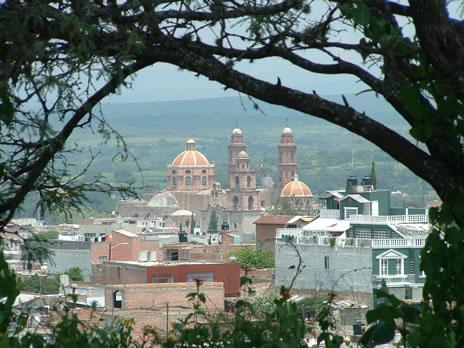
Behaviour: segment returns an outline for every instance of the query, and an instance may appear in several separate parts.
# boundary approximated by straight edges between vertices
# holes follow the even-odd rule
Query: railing
[[[322,218],[331,218],[340,219],[340,210],[338,209],[320,209],[319,216]]]
[[[390,248],[407,247],[405,248],[414,247],[424,247],[425,243],[425,238],[419,238],[411,239],[413,238],[409,239],[373,239],[372,242],[372,248]]]
[[[425,214],[421,214],[419,215],[399,215],[381,216],[359,215],[353,215],[349,216],[348,220],[353,223],[374,223],[372,224],[380,223],[384,224],[385,223],[428,223],[428,216]]]

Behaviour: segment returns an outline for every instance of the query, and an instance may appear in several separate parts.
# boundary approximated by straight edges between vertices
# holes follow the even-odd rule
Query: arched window
[[[252,179],[250,176],[247,176],[247,187],[250,188],[251,187]]]
[[[239,176],[236,176],[235,179],[235,184],[237,188],[240,187],[240,180]]]
[[[122,308],[122,295],[120,291],[118,290],[117,290],[113,292],[113,308]]]
[[[201,178],[201,183],[204,187],[205,186],[207,185],[207,176],[205,175],[204,174]]]
[[[234,196],[233,199],[233,209],[236,209],[234,210],[238,209],[239,199],[237,196]]]
[[[254,200],[252,196],[249,196],[248,199],[248,210],[253,210],[254,202]]]
[[[177,179],[176,175],[173,175],[171,178],[172,186],[175,186],[173,187],[177,186]]]
[[[192,185],[192,177],[189,175],[188,174],[185,178],[185,185],[189,185],[188,186]]]

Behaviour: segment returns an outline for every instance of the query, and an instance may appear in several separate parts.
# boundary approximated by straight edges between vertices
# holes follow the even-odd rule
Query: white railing
[[[331,218],[340,219],[340,210],[338,209],[320,209],[319,216],[322,218]]]
[[[381,216],[359,215],[351,215],[348,220],[353,223],[370,223],[374,224],[379,223],[383,224],[388,223],[428,223],[428,215],[424,214],[418,215],[399,215]]]
[[[401,248],[420,247],[420,248],[424,247],[425,243],[425,238],[411,238],[407,239],[373,239],[372,242],[372,248]]]

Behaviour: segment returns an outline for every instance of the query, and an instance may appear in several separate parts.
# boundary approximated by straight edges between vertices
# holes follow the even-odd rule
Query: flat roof
[[[344,232],[350,228],[350,222],[347,220],[343,220],[332,218],[322,218],[320,217],[315,219],[311,222],[302,228],[305,231],[317,231],[338,232]]]
[[[154,266],[167,266],[190,265],[198,265],[205,264],[209,265],[220,264],[234,264],[239,262],[235,261],[200,261],[202,260],[194,261],[149,261],[145,262],[137,261],[128,261],[113,260],[109,261],[104,261],[104,264],[119,264],[139,266],[143,266],[147,267]]]
[[[286,224],[289,220],[293,218],[293,216],[283,215],[265,215],[267,216],[262,216],[252,223],[255,224]]]

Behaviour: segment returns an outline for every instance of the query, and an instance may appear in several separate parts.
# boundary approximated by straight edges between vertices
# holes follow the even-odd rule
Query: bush
[[[275,263],[273,258],[267,251],[248,248],[244,248],[230,253],[231,256],[235,256],[240,264],[242,269],[256,269],[273,268]]]
[[[75,281],[83,281],[84,279],[82,272],[82,270],[78,267],[70,267],[65,274],[67,274],[69,276],[70,280]]]
[[[60,282],[57,276],[45,277],[34,275],[32,276],[28,277],[19,278],[18,286],[20,291],[36,293],[47,295],[45,294],[59,294]]]

